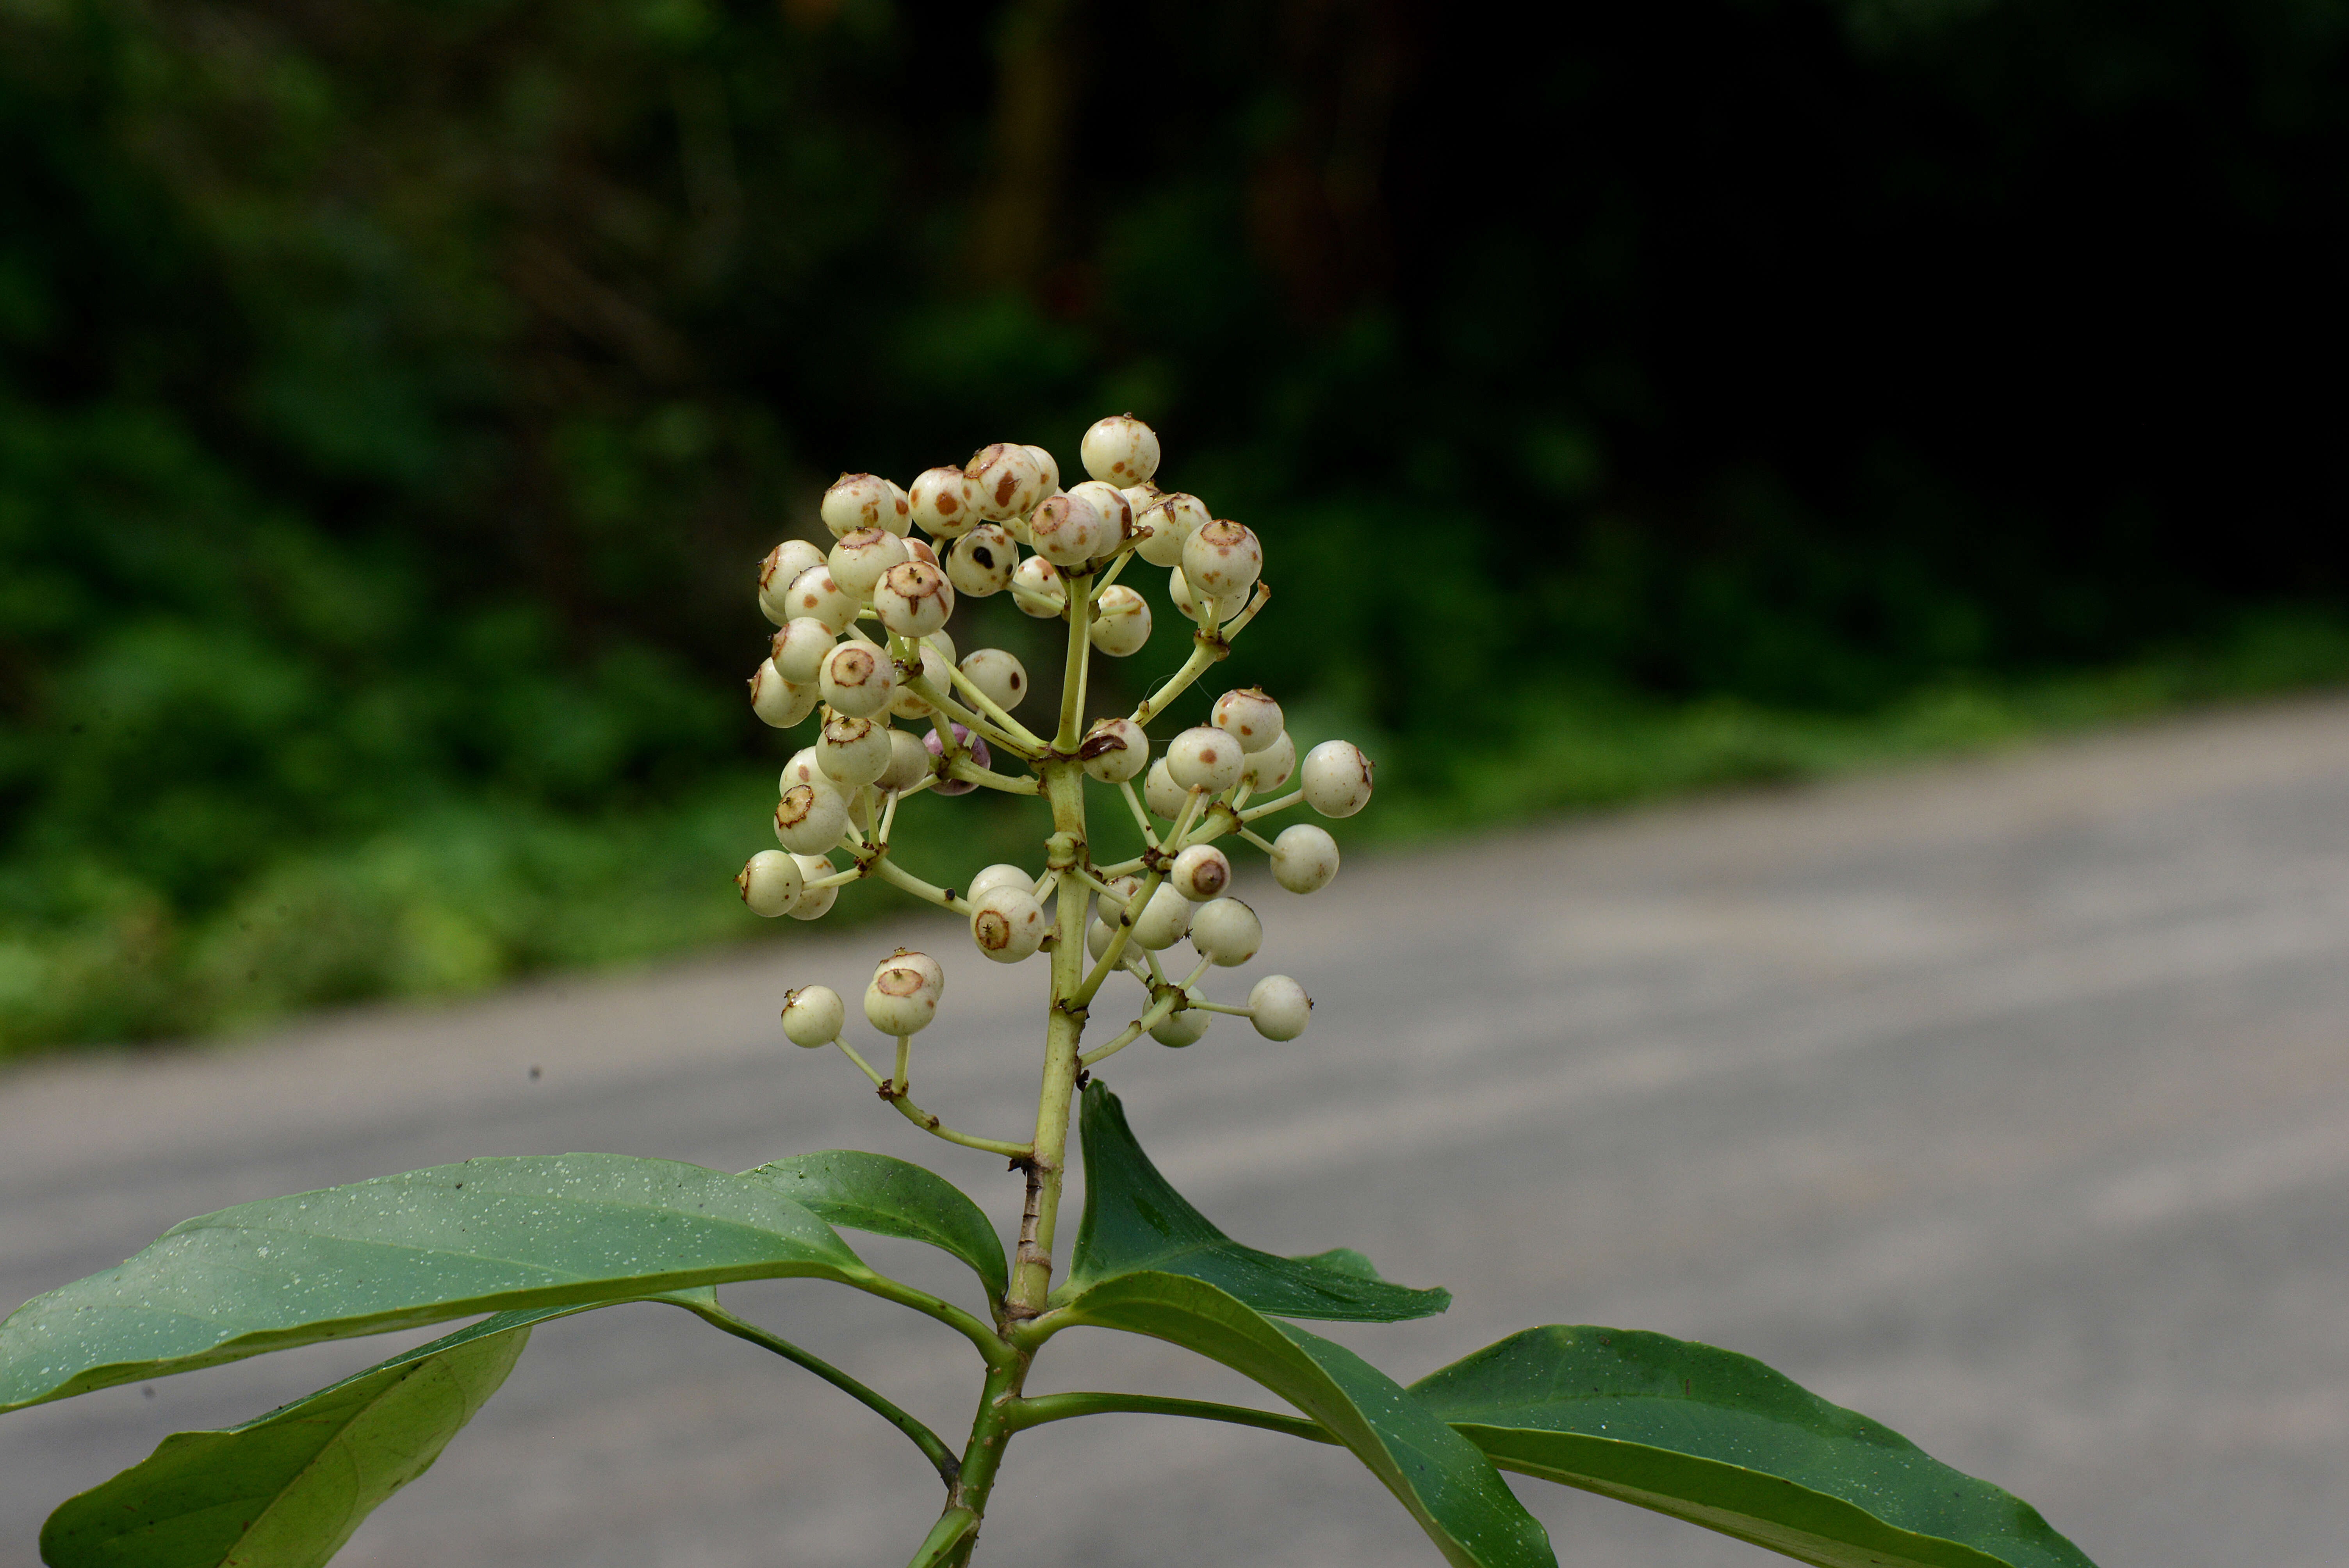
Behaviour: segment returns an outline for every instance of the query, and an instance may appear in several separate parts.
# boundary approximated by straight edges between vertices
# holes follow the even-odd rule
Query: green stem
[[[978,1516],[968,1508],[952,1507],[943,1514],[909,1563],[908,1568],[938,1568],[948,1561],[947,1556],[978,1523]]]
[[[1019,1354],[1003,1341],[995,1329],[963,1309],[920,1290],[876,1273],[863,1277],[848,1276],[843,1282],[875,1296],[905,1305],[953,1327],[970,1340],[991,1369],[1018,1361]]]
[[[951,1489],[958,1478],[962,1462],[931,1429],[852,1376],[785,1340],[739,1318],[714,1304],[680,1302],[688,1310],[725,1333],[761,1347],[809,1371],[870,1408],[911,1439],[936,1469],[943,1482]]]
[[[1311,1419],[1205,1401],[1106,1392],[1073,1392],[1015,1400],[1009,1412],[1012,1429],[1018,1430],[1062,1419],[1104,1413],[1134,1413],[1179,1416],[1254,1427],[1334,1445],[1340,1440]]]

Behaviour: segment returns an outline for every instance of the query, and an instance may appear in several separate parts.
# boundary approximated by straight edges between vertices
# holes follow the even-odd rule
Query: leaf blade
[[[854,1150],[825,1150],[770,1162],[744,1174],[774,1182],[785,1194],[830,1224],[926,1243],[957,1256],[976,1273],[995,1301],[1009,1292],[1009,1270],[1001,1239],[978,1206],[961,1190],[924,1167],[887,1156]]]
[[[1520,1332],[1412,1384],[1411,1395],[1507,1469],[1616,1497],[1827,1568],[2093,1568],[2090,1561],[2031,1508],[1996,1487],[1942,1465],[1881,1424],[1829,1403],[1749,1357],[1641,1331],[1555,1325]]]

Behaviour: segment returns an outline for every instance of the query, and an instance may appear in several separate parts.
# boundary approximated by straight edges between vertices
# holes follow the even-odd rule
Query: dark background
[[[1092,417],[1132,408],[1163,433],[1167,479],[1261,532],[1278,597],[1242,652],[1309,739],[1345,732],[1379,756],[1385,831],[1420,830],[1724,779],[1760,778],[2346,675],[2341,449],[2349,8],[2338,4],[1932,0],[1588,7],[1545,19],[1439,3],[781,0],[184,4],[53,0],[0,8],[0,1048],[220,1026],[346,997],[464,990],[543,965],[609,962],[753,930],[723,881],[761,843],[779,743],[750,718],[738,684],[761,653],[752,565],[843,468],[910,475],[999,438],[1073,449]],[[956,631],[1046,657],[1040,631],[992,601]]]

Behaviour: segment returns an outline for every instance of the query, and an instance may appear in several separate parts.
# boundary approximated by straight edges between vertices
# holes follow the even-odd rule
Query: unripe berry
[[[835,712],[866,718],[887,707],[895,693],[895,668],[883,649],[860,640],[838,643],[823,662],[820,678],[823,698]]]
[[[980,768],[988,768],[991,758],[984,740],[975,737],[961,724],[953,724],[949,727],[957,748],[967,748],[971,761]],[[978,787],[975,782],[942,775],[933,792],[942,796],[953,796],[967,793]],[[935,726],[922,742],[933,759],[944,758],[945,743]]]
[[[824,624],[808,615],[788,619],[771,639],[771,657],[781,677],[798,686],[817,684],[823,661],[835,645],[836,634]]]
[[[1284,786],[1296,770],[1298,759],[1293,738],[1284,730],[1269,747],[1247,756],[1243,769],[1243,779],[1256,794],[1268,793]]]
[[[1202,614],[1199,603],[1190,589],[1182,569],[1178,566],[1168,573],[1168,589],[1170,596],[1179,613],[1188,619],[1197,621]],[[1216,607],[1216,624],[1220,625],[1232,620],[1246,605],[1240,602],[1217,602]]]
[[[908,491],[913,521],[935,539],[959,538],[979,521],[968,497],[968,482],[961,468],[943,467],[929,469],[917,477]]]
[[[1132,942],[1153,952],[1163,951],[1181,939],[1193,923],[1193,905],[1177,892],[1163,883],[1154,890],[1133,921]]]
[[[1112,526],[1091,500],[1071,494],[1061,494],[1046,500],[1028,517],[1028,538],[1037,552],[1055,565],[1064,568],[1080,567],[1112,546]]]
[[[887,732],[890,748],[890,760],[887,768],[876,782],[883,791],[898,792],[912,789],[929,777],[932,758],[919,738],[910,732],[893,728]]]
[[[839,888],[835,886],[814,888],[805,886],[799,901],[790,912],[791,917],[800,921],[810,922],[819,919],[832,908],[838,895]],[[793,857],[806,881],[811,882],[833,875],[834,868],[826,857],[819,854],[794,853]]]
[[[1034,618],[1052,618],[1061,614],[1067,603],[1066,582],[1057,568],[1042,555],[1030,555],[1020,561],[1011,578],[1011,584],[1018,608]]]
[[[1103,542],[1095,553],[1102,556],[1116,552],[1134,531],[1134,510],[1125,493],[1113,485],[1099,480],[1087,480],[1069,489],[1071,498],[1091,502],[1102,521]]]
[[[1095,960],[1104,956],[1114,935],[1114,928],[1099,918],[1095,918],[1089,924],[1086,941],[1089,953]],[[1133,962],[1130,956],[1125,960],[1129,964]]]
[[[934,1000],[942,998],[947,975],[942,965],[934,957],[913,950],[901,947],[875,965],[875,978],[891,967],[904,967],[912,969],[919,974]]]
[[[1127,718],[1114,717],[1096,721],[1078,752],[1085,772],[1094,779],[1108,783],[1119,783],[1132,779],[1149,765],[1149,743],[1145,731]]]
[[[781,1019],[787,1037],[804,1048],[819,1048],[837,1039],[845,1018],[844,1004],[836,992],[823,985],[812,985],[787,991]]]
[[[1263,934],[1261,923],[1252,908],[1236,898],[1223,897],[1203,903],[1191,917],[1190,933],[1194,948],[1217,966],[1235,966],[1252,958],[1261,946]]]
[[[1152,565],[1167,568],[1179,566],[1184,544],[1197,528],[1212,519],[1207,507],[1195,497],[1180,491],[1164,493],[1136,511],[1135,531],[1147,532],[1136,550]]]
[[[1061,473],[1057,460],[1046,449],[1029,443],[1024,449],[1036,463],[1041,475],[1041,496],[1049,497],[1061,491],[1062,488]]]
[[[1287,975],[1276,975],[1260,978],[1249,992],[1248,1006],[1251,1021],[1261,1037],[1275,1041],[1288,1041],[1302,1036],[1309,1020],[1313,1002],[1298,982]]]
[[[1141,877],[1129,874],[1108,880],[1097,899],[1097,905],[1103,919],[1113,923],[1121,920],[1129,903],[1138,895],[1143,885]]]
[[[932,645],[945,634],[935,633],[916,645],[919,676],[934,689],[945,695],[950,690],[949,662],[952,653],[941,651]],[[888,708],[892,716],[900,719],[923,720],[934,717],[929,703],[907,686],[908,671],[902,664],[898,668],[898,686]]]
[[[957,658],[956,645],[950,634],[941,629],[932,632],[920,640],[923,645],[938,652],[948,665],[954,664]]]
[[[1151,763],[1145,775],[1143,793],[1147,808],[1152,814],[1170,822],[1179,817],[1188,793],[1174,781],[1165,758],[1162,757]]]
[[[789,727],[805,719],[812,710],[819,693],[815,684],[797,685],[784,680],[771,658],[762,662],[749,682],[754,713],[763,723],[774,727]]]
[[[1297,823],[1287,828],[1275,838],[1269,861],[1274,880],[1285,890],[1300,894],[1314,892],[1332,881],[1340,866],[1340,852],[1335,840],[1326,830],[1309,823]]]
[[[996,523],[980,523],[955,541],[948,551],[945,569],[957,592],[978,599],[990,596],[1009,586],[1019,560],[1018,549],[1008,532]]]
[[[1050,491],[1044,482],[1045,471],[1030,449],[1018,444],[995,443],[982,449],[965,465],[965,475],[970,482],[970,500],[981,518],[993,521],[1023,515],[1034,509]]]
[[[1245,752],[1257,753],[1273,745],[1283,732],[1283,714],[1280,706],[1259,687],[1229,690],[1217,699],[1211,709],[1210,723],[1234,736]]]
[[[885,529],[875,527],[854,530],[841,538],[830,553],[827,563],[833,582],[843,591],[860,600],[869,600],[885,572],[908,559],[907,542]]]
[[[885,479],[867,473],[843,474],[825,491],[819,509],[823,521],[836,540],[863,527],[886,528],[896,514],[897,499],[893,486]]]
[[[782,768],[779,782],[779,792],[787,791],[796,784],[809,784],[819,789],[845,797],[841,786],[825,775],[817,765],[817,751],[813,745],[796,751]]]
[[[1121,583],[1105,588],[1096,601],[1088,634],[1094,647],[1109,656],[1124,657],[1140,650],[1146,643],[1152,630],[1150,607],[1140,593]]]
[[[974,905],[984,903],[988,894],[999,889],[1011,888],[1032,896],[1037,879],[1023,868],[1007,863],[996,863],[988,866],[974,876],[964,895]]]
[[[788,913],[801,899],[804,880],[797,861],[786,851],[770,849],[752,855],[734,880],[743,902],[753,913],[769,919]]]
[[[1187,1008],[1171,1014],[1150,1030],[1152,1037],[1166,1047],[1180,1048],[1193,1045],[1206,1033],[1213,1015],[1200,1009]]]
[[[781,625],[792,616],[786,603],[788,591],[794,580],[810,567],[825,563],[825,552],[805,541],[792,538],[780,542],[761,563],[758,596],[761,611],[771,624]]]
[[[852,789],[876,781],[890,764],[890,748],[885,721],[835,713],[827,717],[816,748],[818,768],[843,789]]]
[[[1332,818],[1351,817],[1367,804],[1372,791],[1372,765],[1357,748],[1348,742],[1334,740],[1317,745],[1305,758],[1301,770],[1301,786],[1307,803],[1322,815]]]
[[[910,496],[905,490],[892,480],[885,480],[894,503],[890,511],[885,514],[881,525],[901,537],[908,536],[911,525]]]
[[[1238,783],[1245,756],[1237,741],[1221,729],[1202,726],[1185,730],[1174,738],[1166,748],[1165,759],[1173,784],[1186,790],[1196,788],[1216,795]]]
[[[1261,574],[1263,562],[1260,544],[1251,530],[1227,519],[1207,521],[1191,534],[1184,545],[1181,564],[1191,592],[1215,599],[1228,607],[1218,614],[1227,614],[1237,608]]]
[[[1018,707],[1029,691],[1029,678],[1020,661],[1008,651],[998,648],[981,648],[964,657],[961,667],[964,676],[993,702],[1007,712]]]
[[[1088,476],[1123,487],[1150,480],[1157,469],[1161,456],[1159,440],[1149,426],[1129,414],[1103,418],[1088,428],[1081,445],[1081,457]]]
[[[1024,887],[1002,886],[993,889],[985,898],[972,900],[976,906],[969,924],[974,943],[985,955],[1000,963],[1018,963],[1034,954],[1050,928],[1042,908]]]
[[[1232,880],[1232,871],[1227,858],[1222,850],[1208,844],[1195,844],[1179,852],[1169,870],[1166,883],[1185,899],[1196,904],[1223,895]]]
[[[844,632],[856,617],[860,605],[858,598],[843,591],[832,576],[827,564],[809,568],[794,580],[788,592],[785,606],[792,617],[811,617],[834,634]]]
[[[913,1035],[926,1026],[936,1016],[937,998],[929,991],[925,975],[909,967],[887,967],[875,975],[864,995],[864,1010],[869,1023],[882,1034],[900,1037]]]
[[[817,854],[835,844],[849,829],[849,818],[844,800],[837,791],[822,789],[812,784],[798,784],[784,791],[774,812],[774,830],[781,844],[796,854]]]
[[[898,634],[917,640],[942,627],[952,613],[955,603],[954,592],[945,573],[934,565],[909,561],[891,568],[874,592],[874,604],[885,627]]]

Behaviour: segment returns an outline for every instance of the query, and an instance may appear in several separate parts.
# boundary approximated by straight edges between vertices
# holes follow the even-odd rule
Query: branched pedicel
[[[1216,1012],[1245,1016],[1267,1039],[1289,1041],[1304,1032],[1312,1004],[1299,981],[1279,974],[1258,980],[1241,1006],[1208,998],[1208,972],[1251,960],[1264,939],[1256,911],[1227,892],[1234,872],[1221,841],[1237,839],[1267,854],[1278,884],[1300,894],[1327,886],[1339,866],[1339,847],[1324,828],[1297,822],[1268,841],[1253,825],[1303,802],[1330,819],[1357,813],[1371,795],[1371,765],[1352,744],[1329,740],[1299,758],[1278,703],[1257,686],[1228,690],[1213,704],[1210,724],[1175,733],[1154,760],[1148,727],[1229,652],[1270,596],[1257,536],[1186,493],[1159,489],[1160,442],[1147,424],[1123,414],[1097,421],[1081,443],[1087,480],[1062,490],[1057,461],[1040,448],[1002,442],[981,449],[966,466],[929,469],[906,490],[871,474],[845,474],[824,493],[821,517],[836,542],[827,557],[798,539],[780,544],[761,565],[759,606],[780,629],[750,684],[753,708],[768,725],[789,728],[820,713],[820,737],[784,767],[773,826],[783,849],[754,854],[737,879],[744,901],[761,915],[820,918],[846,882],[876,875],[965,921],[975,950],[999,964],[1049,959],[1050,1005],[1038,1122],[1027,1142],[978,1137],[951,1128],[910,1098],[911,1041],[937,1014],[946,975],[936,958],[902,949],[881,961],[862,1002],[867,1023],[896,1045],[894,1070],[879,1072],[843,1037],[844,1001],[821,985],[792,991],[781,1016],[789,1038],[811,1049],[835,1045],[914,1124],[948,1141],[1007,1156],[1029,1181],[1007,1318],[1035,1317],[1049,1289],[1071,1096],[1092,1066],[1147,1034],[1172,1047],[1195,1043]],[[990,865],[961,891],[935,885],[897,862],[891,843],[898,809],[911,798],[983,789],[1045,798],[1052,820],[1040,867]],[[1031,686],[1018,657],[983,647],[958,660],[944,627],[960,596],[1006,593],[1026,614],[1069,624],[1056,718],[1040,736],[1016,716]],[[1167,572],[1171,599],[1194,622],[1188,658],[1131,712],[1087,720],[1091,659],[1138,654],[1153,633],[1148,601],[1120,579],[1137,561]],[[1087,780],[1117,792],[1146,846],[1134,859],[1098,864],[1088,830]],[[1099,993],[1114,975],[1139,988],[1136,1017],[1088,1051],[1081,1047]],[[1169,952],[1187,935],[1197,961],[1176,979]]]

